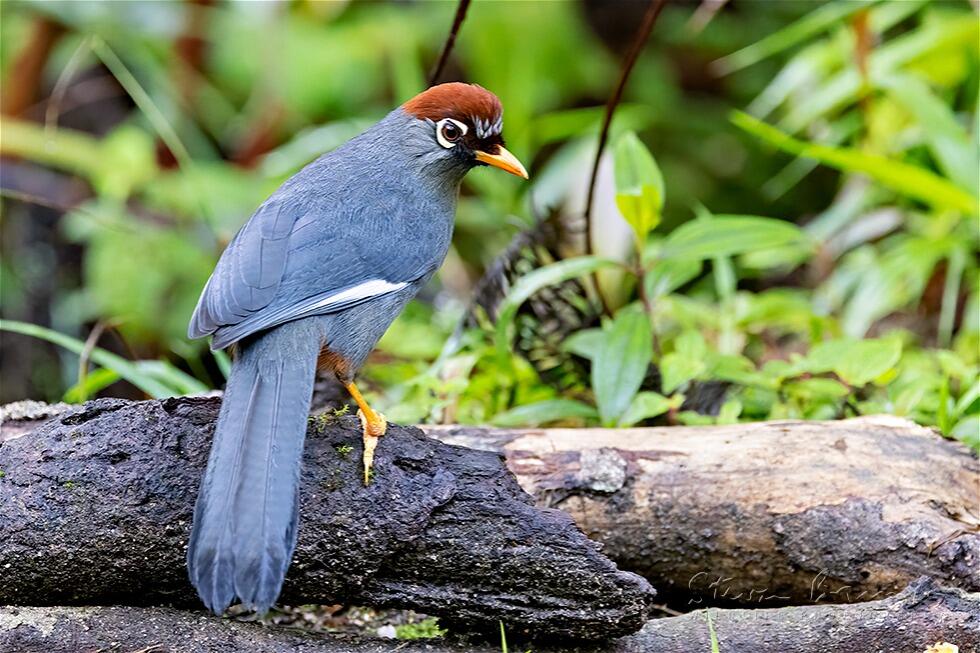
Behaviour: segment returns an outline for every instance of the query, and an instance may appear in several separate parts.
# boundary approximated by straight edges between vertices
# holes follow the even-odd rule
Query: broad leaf
[[[562,350],[590,360],[594,359],[596,354],[601,346],[604,339],[603,331],[599,327],[577,331],[570,335],[561,345]]]
[[[604,339],[593,360],[592,373],[592,384],[603,425],[613,427],[627,410],[640,387],[652,358],[652,336],[650,324],[646,314],[628,307],[620,312],[604,331]]]
[[[491,423],[496,426],[507,427],[535,426],[541,424],[574,418],[585,419],[593,419],[598,416],[595,408],[574,400],[566,399],[556,399],[537,402],[514,408],[499,414],[492,419]]]
[[[798,227],[788,222],[770,218],[739,215],[716,215],[710,219],[689,221],[674,230],[664,241],[660,256],[667,259],[678,259],[699,261],[718,257],[733,256],[757,250],[807,243],[809,239]]]
[[[653,157],[634,132],[623,133],[613,148],[616,204],[624,218],[631,226],[636,236],[637,242],[642,245],[648,234],[659,224],[664,201],[664,183],[662,175]]]
[[[700,332],[689,330],[679,335],[675,342],[675,350],[662,358],[660,364],[662,391],[667,394],[671,393],[682,385],[696,378],[707,370],[708,348]]]
[[[660,259],[649,266],[644,278],[648,297],[655,299],[674,291],[698,276],[702,272],[702,260],[680,259]]]
[[[853,386],[863,386],[892,369],[898,363],[902,349],[901,341],[896,338],[882,339],[852,340],[844,339],[828,340],[815,345],[804,361],[804,365],[807,370],[814,373],[832,372],[836,374],[844,381]]]
[[[683,396],[676,396],[669,398],[655,392],[646,391],[637,393],[625,414],[619,419],[618,427],[628,427],[634,425],[644,420],[659,416],[674,408],[678,408],[683,401]]]
[[[666,355],[661,359],[660,366],[662,381],[662,390],[667,393],[671,393],[703,372],[705,368],[704,362],[699,360],[689,358],[675,352]]]

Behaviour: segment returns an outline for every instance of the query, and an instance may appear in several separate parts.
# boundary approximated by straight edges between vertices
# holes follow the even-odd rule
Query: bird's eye
[[[436,134],[438,142],[445,148],[451,148],[466,134],[468,129],[466,125],[450,118],[446,118],[437,122],[436,129]]]

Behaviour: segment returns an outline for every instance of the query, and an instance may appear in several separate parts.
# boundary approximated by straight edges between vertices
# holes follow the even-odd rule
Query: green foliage
[[[593,407],[578,401],[567,399],[551,399],[515,407],[494,416],[491,422],[494,426],[507,427],[534,426],[545,423],[553,423],[573,419],[593,419],[597,417],[597,412]]]
[[[710,609],[705,610],[705,616],[707,623],[709,634],[711,653],[720,653],[720,648],[717,636],[714,627],[713,621],[711,616]]]
[[[977,198],[937,175],[924,168],[895,161],[879,155],[869,154],[850,148],[835,147],[808,143],[794,138],[744,113],[736,112],[732,118],[734,123],[746,131],[785,151],[799,156],[811,158],[844,172],[865,174],[894,191],[933,205],[939,209],[947,208],[973,214],[977,213]]]
[[[398,640],[405,640],[430,639],[443,637],[448,631],[439,627],[437,618],[431,617],[418,622],[402,624],[395,627],[395,635]]]
[[[652,336],[650,323],[646,315],[629,307],[620,311],[612,322],[603,329],[603,337],[592,361],[592,382],[601,422],[605,426],[615,426],[628,409],[645,376],[652,357]]]
[[[44,327],[10,320],[0,320],[0,330],[26,335],[46,340],[80,355],[87,350],[92,361],[110,370],[112,374],[129,382],[155,399],[179,395],[204,392],[208,389],[201,382],[164,361],[141,361],[131,362],[98,347],[87,347],[84,342]],[[76,385],[65,397],[65,401],[86,399],[92,388],[83,389]],[[98,373],[96,384],[105,379],[104,374]]]
[[[644,243],[648,234],[659,225],[664,201],[664,183],[662,175],[654,159],[635,133],[630,131],[623,134],[613,148],[616,193],[615,200],[621,214],[633,229],[638,243]]]
[[[810,250],[807,237],[793,224],[774,219],[751,216],[737,216],[717,215],[709,218],[689,221],[673,231],[664,239],[659,253],[660,257],[690,262],[730,256],[777,247],[799,247]]]

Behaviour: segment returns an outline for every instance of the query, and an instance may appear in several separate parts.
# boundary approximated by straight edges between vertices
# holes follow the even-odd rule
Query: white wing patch
[[[382,296],[402,289],[409,285],[410,281],[393,283],[382,279],[375,279],[364,282],[327,296],[312,297],[299,303],[281,307],[279,309],[252,316],[236,324],[219,327],[213,334],[211,346],[212,350],[224,348],[258,329],[267,329],[294,320],[341,310],[369,299]]]
[[[323,309],[342,304],[346,304],[393,292],[407,286],[407,282],[392,283],[381,279],[374,279],[362,283],[321,299],[315,303],[304,308],[304,313],[318,313]]]

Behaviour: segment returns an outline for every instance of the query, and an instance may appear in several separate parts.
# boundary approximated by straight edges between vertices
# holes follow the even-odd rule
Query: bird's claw
[[[362,425],[364,450],[362,459],[363,461],[364,485],[366,486],[370,483],[375,451],[377,446],[379,437],[385,434],[387,427],[387,422],[385,418],[381,413],[373,412],[373,419],[368,417],[362,410],[358,410],[358,416]]]

